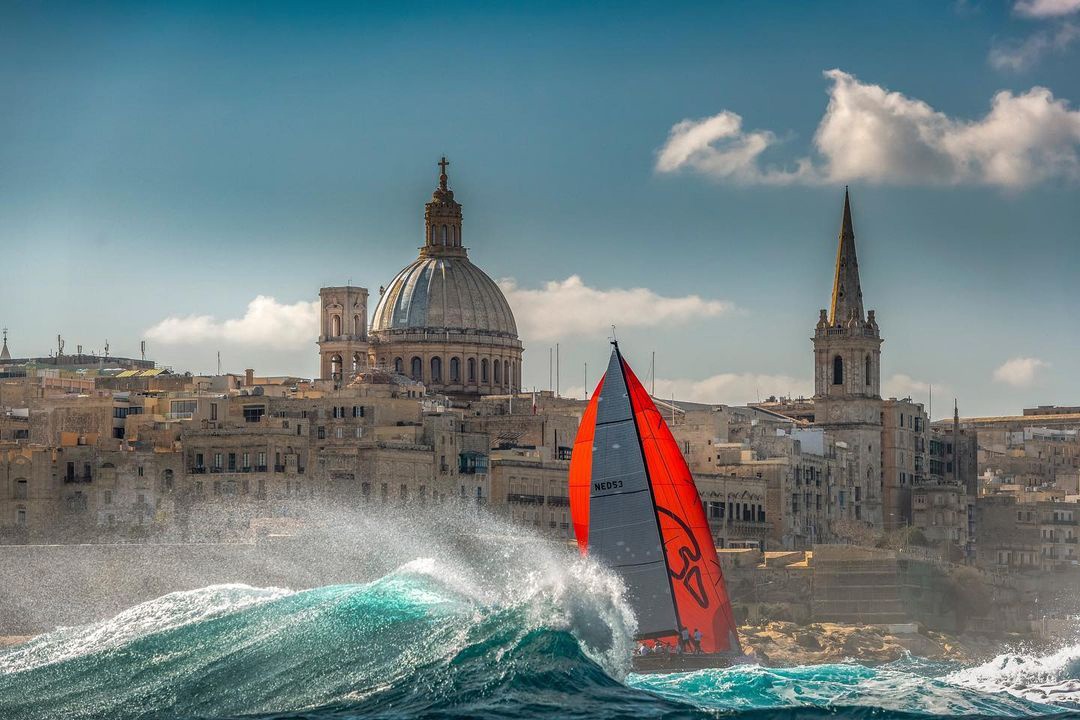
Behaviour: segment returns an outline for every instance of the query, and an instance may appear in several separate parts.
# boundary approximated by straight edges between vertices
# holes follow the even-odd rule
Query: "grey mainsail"
[[[667,635],[680,631],[657,517],[619,352],[616,346],[612,351],[607,372],[599,392],[593,450],[588,543],[590,553],[620,573],[627,586],[630,602],[637,612],[639,637]]]

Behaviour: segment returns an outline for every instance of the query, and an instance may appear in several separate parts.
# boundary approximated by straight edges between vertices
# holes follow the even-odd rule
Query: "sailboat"
[[[580,423],[569,467],[569,491],[572,520],[579,550],[620,573],[638,621],[637,638],[646,651],[633,657],[634,670],[649,672],[725,667],[743,660],[731,606],[705,512],[690,471],[675,440],[654,403],[621,354],[614,340],[608,368],[595,390]]]

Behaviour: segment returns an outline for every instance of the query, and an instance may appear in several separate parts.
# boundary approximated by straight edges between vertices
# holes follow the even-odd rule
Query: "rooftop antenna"
[[[556,381],[555,392],[555,396],[558,397],[560,389],[560,374],[559,347],[559,343],[556,343],[555,354],[556,359],[555,370],[555,377]]]
[[[611,333],[610,340],[613,345],[617,347],[618,345],[618,341],[616,331],[616,327],[613,323],[611,326]]]
[[[59,333],[57,336],[57,347],[58,349],[57,354],[58,356],[62,354],[64,347],[64,341]]]
[[[104,347],[104,357],[107,358],[109,357],[109,353],[110,349],[109,341],[106,339]]]
[[[140,345],[141,359],[145,361],[146,357],[146,340],[141,340]]]

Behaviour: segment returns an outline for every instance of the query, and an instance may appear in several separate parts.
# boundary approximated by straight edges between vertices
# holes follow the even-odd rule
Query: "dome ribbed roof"
[[[400,272],[382,294],[375,310],[371,328],[373,333],[401,330],[437,330],[479,331],[517,338],[516,324],[508,302],[497,284],[464,255],[436,256],[423,255]]]

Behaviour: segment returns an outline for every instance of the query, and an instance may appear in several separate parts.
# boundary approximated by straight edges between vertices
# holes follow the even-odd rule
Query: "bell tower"
[[[367,301],[369,292],[364,288],[348,286],[320,288],[320,334],[317,342],[320,354],[320,378],[333,380],[340,385],[346,383],[357,373],[368,367]]]
[[[834,282],[830,307],[821,310],[813,338],[815,365],[815,385],[814,406],[815,424],[823,427],[854,450],[856,464],[854,481],[859,490],[845,497],[845,505],[858,504],[856,519],[880,524],[882,487],[881,446],[880,348],[882,341],[874,310],[864,311],[849,192],[845,189],[843,213],[834,270]]]

